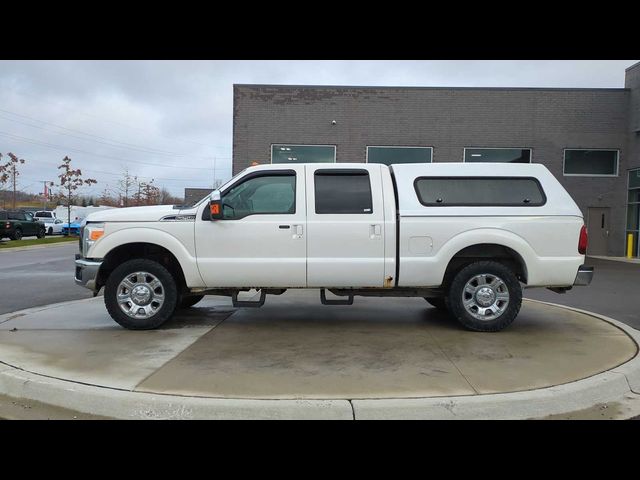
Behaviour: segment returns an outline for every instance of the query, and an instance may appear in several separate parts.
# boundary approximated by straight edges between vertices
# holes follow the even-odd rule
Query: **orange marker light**
[[[220,205],[216,203],[210,205],[210,211],[212,215],[217,215],[220,213],[219,210]]]
[[[104,232],[103,230],[91,230],[90,235],[89,237],[91,241],[95,241],[99,239],[99,238],[103,236]]]

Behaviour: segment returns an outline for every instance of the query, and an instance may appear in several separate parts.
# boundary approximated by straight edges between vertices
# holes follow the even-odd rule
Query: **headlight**
[[[94,245],[96,241],[104,235],[104,223],[88,223],[84,228],[82,233],[83,249],[83,256],[86,257],[90,247]]]

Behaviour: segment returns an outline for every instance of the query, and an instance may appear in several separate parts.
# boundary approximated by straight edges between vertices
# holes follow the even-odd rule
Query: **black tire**
[[[186,296],[182,298],[179,304],[179,308],[183,309],[192,307],[204,298],[204,295],[194,295],[192,296]]]
[[[424,297],[427,302],[434,307],[439,310],[444,311],[448,311],[447,297],[440,297],[434,298]]]
[[[448,294],[448,304],[452,315],[467,329],[482,332],[494,332],[502,330],[511,324],[519,313],[522,301],[522,289],[518,279],[513,271],[508,267],[501,263],[493,261],[479,261],[468,265],[458,272],[451,283]],[[477,283],[472,279],[479,275],[486,275],[485,280],[491,280],[497,277],[502,283],[499,288],[502,295],[506,292],[508,296],[508,302],[497,300],[492,304],[504,310],[497,315],[493,313],[481,319],[474,317],[465,307],[463,300],[463,293],[468,282]],[[476,314],[481,315],[478,300],[471,303],[470,309]],[[474,299],[478,297],[468,293],[464,293],[466,299]],[[488,298],[482,299],[490,302],[492,298],[489,292]],[[471,288],[480,288],[483,286],[478,283]],[[495,291],[491,288],[495,296]]]
[[[53,229],[54,228],[50,227],[49,226],[47,234],[49,235],[53,235]]]
[[[39,229],[36,236],[40,239],[45,237],[45,228],[43,227],[40,229]]]
[[[17,228],[11,237],[12,240],[21,240],[22,238],[22,230],[19,228]]]
[[[162,265],[152,260],[146,259],[132,259],[118,266],[109,276],[105,285],[104,300],[107,311],[116,322],[125,328],[132,330],[142,330],[155,329],[171,318],[176,308],[179,296],[175,280],[169,271]],[[126,314],[121,308],[117,299],[119,285],[126,277],[137,272],[146,272],[155,277],[160,281],[164,297],[163,302],[154,314],[146,318],[135,318]]]

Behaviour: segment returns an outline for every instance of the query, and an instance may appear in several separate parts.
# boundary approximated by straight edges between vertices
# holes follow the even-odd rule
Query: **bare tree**
[[[118,206],[118,200],[112,196],[112,193],[108,185],[103,189],[103,190],[98,201],[99,201],[100,206]]]
[[[166,187],[163,186],[160,190],[158,194],[158,198],[157,200],[158,204],[163,205],[169,205],[182,204],[184,200],[181,198],[173,196]]]
[[[160,193],[160,189],[154,185],[154,179],[152,179],[148,182],[138,182],[138,189],[136,194],[134,194],[134,198],[136,205],[149,205],[158,204]]]
[[[83,186],[97,183],[96,179],[82,179],[82,173],[80,169],[71,169],[71,160],[68,156],[64,156],[63,163],[57,168],[63,171],[57,176],[60,180],[61,196],[67,201],[69,233],[70,233],[71,214],[70,214],[72,202],[77,198],[77,190]]]
[[[0,193],[2,193],[3,199],[3,208],[6,208],[6,200],[5,196],[4,187],[9,178],[9,174],[7,172],[7,164],[2,164],[2,158],[3,156],[0,152]]]
[[[146,205],[153,205],[159,203],[159,197],[160,189],[153,184],[154,180],[153,178],[151,181],[144,184],[142,190],[142,194]]]
[[[25,159],[20,159],[13,153],[9,152],[8,155],[10,159],[6,164],[0,165],[0,184],[3,184],[7,182],[7,180],[11,180],[13,193],[12,200],[12,208],[16,209],[16,182],[17,178],[20,174],[17,167],[20,164],[25,164]],[[1,153],[0,156],[1,159]]]
[[[119,187],[119,191],[122,196],[124,208],[129,206],[129,199],[131,194],[135,188],[138,183],[137,176],[133,176],[128,173],[128,168],[126,168],[122,178],[118,182]]]

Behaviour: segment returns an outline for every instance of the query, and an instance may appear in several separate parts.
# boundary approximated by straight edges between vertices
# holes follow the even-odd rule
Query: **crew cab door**
[[[23,223],[24,230],[24,234],[31,235],[37,235],[39,226],[38,220],[34,218],[32,214],[27,212],[22,214],[25,223]]]
[[[205,220],[209,208],[208,203],[198,210],[195,227],[196,254],[199,271],[207,287],[306,287],[306,224],[304,166],[287,166],[279,170],[258,170],[245,175],[221,192],[223,220]]]
[[[362,165],[362,167],[328,168],[321,165],[306,165],[307,203],[307,282],[309,287],[384,287],[384,255],[385,233],[382,179],[379,165]]]

